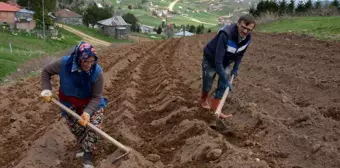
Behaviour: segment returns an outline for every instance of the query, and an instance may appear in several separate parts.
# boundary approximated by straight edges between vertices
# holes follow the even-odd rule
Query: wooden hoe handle
[[[222,99],[219,104],[215,112],[216,117],[219,117],[222,110],[222,108],[224,105],[226,99],[229,92],[229,86],[228,86],[225,91],[223,95]],[[230,81],[229,80],[230,84],[232,84],[234,77],[234,75],[232,75]]]
[[[90,123],[88,123],[87,126],[88,127],[96,132],[104,138],[108,140],[114,144],[116,146],[127,153],[131,152],[130,151],[130,149],[120,143],[104,132],[103,131],[92,124]],[[83,119],[78,115],[78,114],[74,112],[70,109],[55,99],[53,97],[51,101],[60,107],[75,118],[79,120]]]

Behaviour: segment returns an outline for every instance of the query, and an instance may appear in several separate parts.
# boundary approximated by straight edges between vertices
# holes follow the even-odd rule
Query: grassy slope
[[[306,34],[314,36],[317,38],[322,39],[331,39],[340,40],[340,17],[335,16],[333,17],[328,17],[315,16],[311,17],[297,17],[289,19],[284,19],[270,23],[266,24],[259,25],[257,29],[258,31],[265,32],[294,32],[302,34]]]
[[[64,38],[62,41],[52,40],[48,40],[44,41],[40,39],[34,37],[30,37],[23,35],[19,35],[15,36],[7,32],[0,32],[0,79],[12,72],[16,70],[19,65],[30,59],[40,56],[40,51],[44,54],[50,54],[70,48],[77,44],[81,39],[81,38],[75,35],[64,30],[60,30],[63,34]],[[11,43],[13,53],[10,52],[9,47],[9,43]],[[30,50],[34,51],[30,55]]]

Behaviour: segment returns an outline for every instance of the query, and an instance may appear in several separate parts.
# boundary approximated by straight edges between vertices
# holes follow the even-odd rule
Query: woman
[[[65,56],[47,65],[43,68],[41,76],[42,84],[42,90],[41,95],[46,102],[50,102],[52,95],[51,76],[58,74],[60,78],[59,101],[66,106],[75,111],[83,119],[78,121],[62,110],[62,116],[66,118],[68,126],[77,139],[80,148],[77,154],[77,157],[83,156],[83,162],[84,168],[93,168],[92,159],[92,155],[96,148],[99,137],[94,131],[86,128],[87,123],[89,122],[97,127],[101,130],[103,119],[103,109],[106,107],[107,101],[102,95],[103,89],[103,71],[99,64],[97,63],[98,59],[94,48],[89,44],[85,42],[82,42],[76,46],[73,52],[70,56]]]

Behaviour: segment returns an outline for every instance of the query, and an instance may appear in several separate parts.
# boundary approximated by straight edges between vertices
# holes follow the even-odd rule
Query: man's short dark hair
[[[256,25],[256,22],[254,17],[250,14],[247,14],[243,15],[239,18],[238,23],[242,22],[240,21],[245,21],[243,22],[247,25],[246,26],[250,25],[248,24],[252,24]]]

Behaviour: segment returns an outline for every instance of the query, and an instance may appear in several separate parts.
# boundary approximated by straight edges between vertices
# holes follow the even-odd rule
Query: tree
[[[38,0],[18,0],[17,2],[20,6],[27,7],[27,8],[32,10],[35,11],[34,16],[38,28],[42,28],[43,26],[42,7],[42,2]],[[44,9],[45,17],[44,15],[45,26],[47,27],[53,24],[49,16],[48,18],[48,13],[54,11],[56,7],[56,0],[45,0],[44,3]]]
[[[255,17],[259,16],[258,15],[256,8],[253,6],[252,5],[249,9],[249,14],[253,15]]]
[[[295,4],[294,5],[294,0],[290,0],[290,3],[287,7],[287,13],[291,14],[292,16],[294,14]]]
[[[205,29],[203,24],[198,26],[197,26],[196,30],[196,34],[203,34],[204,33],[204,29]]]
[[[190,28],[190,25],[188,23],[185,28],[187,30],[191,29]]]
[[[312,9],[313,5],[312,1],[310,0],[308,0],[305,4],[305,10],[308,11],[308,10]]]
[[[200,25],[199,25],[196,30],[196,34],[201,34],[201,32],[202,30]]]
[[[196,27],[193,25],[191,25],[189,29],[189,32],[194,33],[196,32]]]
[[[279,8],[279,14],[282,15],[286,14],[288,6],[288,3],[287,5],[286,0],[282,0],[280,3]]]
[[[338,9],[340,7],[339,2],[338,0],[333,0],[330,4],[331,7],[334,7]]]
[[[165,28],[165,21],[162,21],[161,26],[163,28]]]
[[[301,13],[305,12],[306,10],[304,3],[302,0],[300,0],[296,8],[296,12]]]
[[[162,29],[160,25],[157,30],[157,34],[161,34],[162,33]]]
[[[211,33],[211,29],[209,28],[207,32],[210,33]]]
[[[83,17],[83,23],[87,26],[89,26],[89,24],[92,24],[92,27],[97,24],[98,21],[106,19],[111,17],[112,16],[111,12],[111,8],[98,8],[97,5],[90,5],[85,11]]]
[[[315,3],[314,8],[317,9],[321,9],[322,7],[321,1],[319,0]]]
[[[262,0],[257,4],[256,11],[256,12],[258,16],[262,13],[265,12],[266,8],[265,10],[265,4],[263,0]]]
[[[131,24],[131,31],[135,32],[139,32],[139,22],[138,18],[134,16],[134,15],[130,13],[127,13],[122,16],[122,17],[127,23]]]

